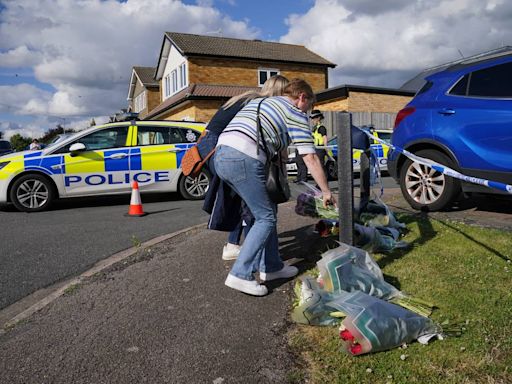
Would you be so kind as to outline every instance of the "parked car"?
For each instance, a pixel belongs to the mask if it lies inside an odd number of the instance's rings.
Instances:
[[[427,158],[456,170],[465,175],[512,184],[512,53],[482,57],[478,59],[463,61],[426,78],[426,83],[407,106],[399,112],[396,118],[392,141],[393,145],[407,150],[421,157]],[[448,208],[461,193],[470,194],[474,192],[494,193],[506,193],[499,190],[465,182],[449,177],[426,166],[415,163],[397,151],[390,150],[388,157],[388,171],[399,183],[404,197],[413,208],[435,211]]]
[[[200,199],[204,197],[208,187],[210,177],[206,170],[196,178],[184,177],[180,169],[181,159],[188,148],[194,145],[201,133],[205,128],[205,124],[180,121],[125,121],[96,126],[64,138],[42,150],[19,152],[0,158],[0,203],[12,202],[18,210],[29,212],[46,210],[56,198],[61,198],[131,193],[131,181],[138,181],[140,192],[180,192],[182,196],[188,199]]]
[[[337,137],[335,136],[328,140],[329,150],[325,165],[326,166],[328,179],[333,180],[337,180],[338,176],[337,159],[338,150],[337,149]],[[374,140],[370,145],[377,157],[378,164],[381,171],[387,171],[387,155],[389,147]],[[297,171],[297,167],[295,161],[295,152],[293,148],[289,152],[289,160],[287,166],[288,174],[295,175]],[[379,138],[387,142],[391,141],[392,130],[376,129],[373,133],[375,137]],[[361,150],[353,149],[353,168],[354,172],[359,172],[360,168],[360,164]]]
[[[0,140],[0,156],[2,156],[13,152],[13,149],[9,141],[5,140]]]

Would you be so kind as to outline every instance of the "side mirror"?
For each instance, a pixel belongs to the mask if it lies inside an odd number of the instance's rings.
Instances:
[[[86,150],[86,146],[82,143],[78,142],[73,144],[69,147],[69,151],[71,152],[71,156],[75,156],[79,153],[78,152],[84,151]]]

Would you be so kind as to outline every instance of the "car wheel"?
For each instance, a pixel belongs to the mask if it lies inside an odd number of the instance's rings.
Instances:
[[[338,178],[338,171],[337,162],[335,161],[329,161],[326,166],[327,170],[327,176],[329,180],[337,180]]]
[[[423,164],[416,163],[408,158],[403,165],[400,172],[400,186],[404,197],[412,208],[420,210],[437,211],[447,208],[461,191],[461,186],[460,181],[451,177],[445,175]],[[417,156],[427,158],[448,167],[453,168],[454,166],[451,160],[444,154],[435,150],[422,150],[415,153]]]
[[[46,210],[55,198],[55,191],[51,182],[44,176],[36,174],[28,174],[23,176],[22,176],[15,181],[10,191],[10,197],[11,201],[18,210],[26,212],[36,212]]]
[[[206,193],[208,189],[211,177],[208,171],[204,170],[195,178],[191,177],[182,175],[179,184],[179,190],[181,194],[185,199],[194,200],[199,200],[205,198]]]

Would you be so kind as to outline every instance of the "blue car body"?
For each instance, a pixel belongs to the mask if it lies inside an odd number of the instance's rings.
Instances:
[[[392,138],[393,145],[415,153],[427,153],[438,152],[442,154],[440,158],[448,160],[448,164],[444,164],[466,175],[512,184],[512,54],[508,53],[466,62],[461,62],[426,78],[426,83],[409,104],[398,114]],[[391,149],[388,155],[388,170],[396,180],[403,183],[401,172],[405,172],[406,157]],[[501,192],[470,183],[459,183],[457,187],[466,192],[502,193]]]

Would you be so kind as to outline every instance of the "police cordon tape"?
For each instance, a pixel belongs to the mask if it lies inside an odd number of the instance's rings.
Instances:
[[[371,133],[365,130],[358,128],[369,137],[369,138],[389,147],[416,162],[430,167],[439,172],[451,177],[459,179],[466,182],[482,185],[487,187],[501,190],[510,194],[512,194],[512,185],[485,179],[464,175],[444,165],[440,164],[428,159],[417,156],[406,150],[395,146],[375,136]],[[335,146],[324,146],[318,148],[332,148]]]

